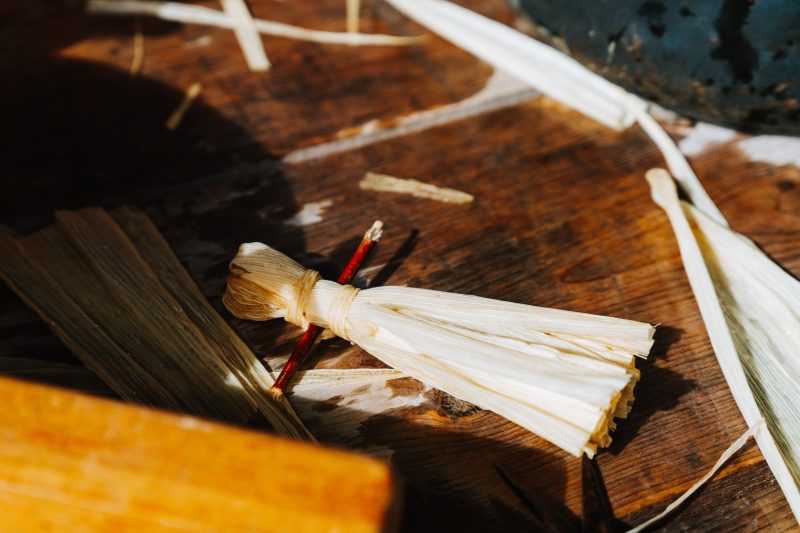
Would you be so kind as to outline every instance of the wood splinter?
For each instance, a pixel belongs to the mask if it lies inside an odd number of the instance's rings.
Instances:
[[[135,17],[134,22],[133,56],[129,72],[132,77],[138,76],[141,73],[144,61],[144,38],[142,26],[142,21],[141,17]]]
[[[404,179],[368,171],[358,186],[363,190],[408,194],[415,197],[439,201],[445,203],[463,204],[475,201],[473,195],[453,189],[422,182],[412,179]]]

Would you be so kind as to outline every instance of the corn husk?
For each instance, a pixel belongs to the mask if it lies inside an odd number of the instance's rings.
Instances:
[[[243,0],[220,0],[224,11],[233,23],[233,30],[247,62],[249,68],[253,71],[265,71],[269,69],[270,64],[263,46],[260,35],[248,7]]]
[[[304,397],[308,392],[327,391],[334,392],[344,390],[349,390],[375,383],[384,383],[391,380],[407,377],[404,373],[395,369],[355,368],[357,369],[312,369],[297,372],[289,387],[287,393],[295,397]]]
[[[85,366],[78,364],[70,364],[26,357],[16,357],[0,356],[0,375],[63,387],[94,395],[115,397],[114,391]],[[323,393],[335,395],[344,391],[354,395],[353,390],[372,384],[382,384],[388,381],[407,377],[399,370],[382,368],[359,368],[355,369],[313,369],[297,371],[287,392],[291,397],[304,399]],[[277,373],[269,372],[273,379],[277,377]]]
[[[685,268],[718,360],[737,404],[750,427],[764,417],[768,431],[759,432],[756,437],[759,446],[796,516],[800,516],[800,384],[800,283],[769,259],[752,241],[719,223],[688,203],[679,201],[674,183],[666,170],[654,169],[647,173],[655,202],[666,211],[676,236]]]
[[[193,83],[187,90],[183,99],[175,110],[170,115],[165,123],[166,129],[174,131],[179,127],[184,117],[201,92],[202,88],[201,84],[197,83]]]
[[[392,367],[431,386],[499,414],[537,434],[574,455],[593,455],[598,447],[610,445],[609,430],[614,427],[614,417],[624,418],[629,412],[638,375],[633,359],[648,355],[655,327],[644,323],[409,287],[378,287],[360,291],[346,310],[339,307],[340,284],[323,280],[313,285],[301,319],[327,329],[342,320],[344,333],[337,328],[338,333]],[[283,254],[261,243],[243,244],[232,262],[224,303],[233,314],[243,319],[262,320],[287,316],[287,310],[296,303],[296,289],[306,269]]]
[[[101,209],[92,208],[74,212],[56,212],[56,224],[28,236],[19,237],[0,231],[0,278],[46,321],[68,348],[122,399],[244,425],[258,409],[278,433],[297,439],[314,440],[286,400],[274,402],[265,393],[275,381],[244,343],[209,304],[156,228],[144,214],[124,207],[111,214]]]
[[[88,0],[87,11],[91,13],[110,15],[146,15],[174,22],[196,24],[232,29],[236,26],[235,21],[223,12],[205,7],[175,2],[166,2],[143,0]],[[341,44],[353,46],[406,46],[421,43],[422,36],[398,36],[378,34],[369,34],[346,32],[333,32],[308,29],[268,20],[254,19],[255,28],[260,34],[327,44]]]

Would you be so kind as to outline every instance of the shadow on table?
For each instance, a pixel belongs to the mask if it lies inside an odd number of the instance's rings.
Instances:
[[[618,428],[614,433],[609,452],[615,455],[620,453],[630,441],[634,439],[643,425],[657,412],[670,410],[678,404],[680,397],[692,390],[696,383],[669,369],[657,366],[656,360],[665,359],[670,346],[678,342],[684,330],[660,325],[656,331],[653,346],[647,360],[637,360],[637,367],[641,373],[641,378],[634,391],[635,399],[632,410],[628,418],[619,422]]]
[[[296,211],[292,189],[277,163],[246,130],[198,98],[177,130],[167,130],[164,122],[184,97],[185,87],[172,87],[143,76],[133,77],[125,70],[70,57],[70,46],[108,46],[103,55],[130,55],[130,49],[118,50],[114,39],[89,39],[117,35],[133,45],[134,18],[86,16],[84,0],[34,1],[0,6],[0,67],[7,74],[0,86],[0,99],[3,103],[3,126],[0,130],[2,193],[0,197],[0,222],[24,235],[53,222],[53,210],[126,204],[142,209],[153,219],[202,290],[219,311],[227,266],[240,243],[259,240],[293,253],[304,252],[305,244],[302,229],[282,223]],[[6,287],[0,283],[0,357],[40,360],[52,363],[77,363],[41,320]],[[175,32],[179,26],[152,19],[142,19],[145,36]],[[68,378],[61,386],[70,386]]]

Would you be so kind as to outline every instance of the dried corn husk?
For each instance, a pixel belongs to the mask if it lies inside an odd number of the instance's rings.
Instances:
[[[654,169],[647,173],[654,200],[666,211],[676,236],[685,268],[718,360],[736,401],[748,425],[752,428],[763,416],[768,430],[755,435],[760,448],[796,516],[800,516],[800,397],[800,283],[765,256],[750,240],[715,221],[688,203],[679,201],[674,182],[664,169]]]
[[[654,327],[645,323],[505,302],[476,297],[407,287],[376,287],[357,292],[351,287],[321,280],[288,257],[262,243],[243,244],[231,264],[224,303],[233,314],[243,319],[264,320],[281,317],[304,328],[309,322],[332,330],[339,336],[355,343],[388,365],[441,390],[495,412],[532,431],[574,455],[594,454],[598,446],[608,446],[614,417],[624,418],[629,412],[638,375],[634,362],[635,356],[645,357],[651,347]]]
[[[174,2],[166,2],[143,0],[88,0],[87,5],[87,12],[111,15],[145,15],[175,22],[198,24],[233,29],[236,25],[235,21],[223,12],[205,7]],[[341,44],[355,46],[402,46],[417,44],[421,41],[421,36],[398,36],[378,34],[369,34],[346,32],[332,32],[308,29],[268,20],[254,19],[254,25],[259,33],[272,36],[330,44]]]
[[[0,356],[0,375],[65,387],[89,394],[114,397],[114,391],[85,366],[24,357],[16,357]],[[343,390],[349,391],[368,385],[407,377],[399,370],[382,368],[359,368],[355,369],[314,369],[297,371],[287,392],[293,398],[307,398],[310,393],[327,392],[333,396]],[[274,372],[269,372],[273,378],[277,377]]]
[[[356,369],[314,369],[297,372],[289,387],[288,393],[296,397],[304,397],[305,393],[313,391],[328,391],[349,390],[373,383],[384,383],[388,381],[408,377],[400,370],[383,368],[379,369],[367,368],[358,368]]]
[[[249,9],[243,0],[221,0],[221,4],[225,13],[229,16],[234,25],[233,28],[235,34],[249,67],[253,71],[265,71],[269,69],[270,63],[265,52],[261,38]]]
[[[56,212],[56,224],[24,238],[0,231],[0,278],[40,315],[79,359],[123,399],[174,410],[242,424],[258,409],[279,433],[299,439],[314,440],[286,400],[276,403],[265,395],[274,380],[245,344],[211,307],[156,228],[144,214],[124,207],[112,215],[102,209],[92,208],[74,212]]]
[[[351,33],[357,33],[359,30],[360,6],[360,0],[346,0],[346,9],[347,31]]]

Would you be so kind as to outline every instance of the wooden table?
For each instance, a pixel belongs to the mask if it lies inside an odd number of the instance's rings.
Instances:
[[[145,59],[142,75],[130,77],[134,19],[85,16],[80,1],[33,1],[0,7],[3,121],[2,223],[24,233],[49,222],[53,209],[128,203],[148,211],[210,300],[218,305],[228,263],[239,243],[259,239],[332,276],[342,266],[361,234],[377,216],[386,222],[386,235],[359,279],[430,288],[661,323],[650,359],[642,364],[636,404],[599,460],[617,517],[632,526],[654,515],[704,473],[745,427],[713,354],[664,214],[650,199],[643,172],[663,162],[654,146],[637,127],[618,134],[511,81],[435,36],[412,48],[326,46],[277,38],[264,39],[274,66],[268,73],[249,73],[231,31],[144,19]],[[295,400],[302,417],[322,441],[388,458],[405,486],[404,528],[408,531],[532,531],[538,524],[494,469],[499,467],[553,505],[580,513],[579,461],[512,423],[408,379],[330,397]],[[690,161],[733,227],[751,237],[790,272],[800,275],[800,168],[749,161],[733,142],[712,147]],[[666,530],[787,530],[798,526],[758,449],[751,443],[696,497],[662,527]],[[0,314],[2,371],[103,394],[111,393],[84,371],[35,315],[2,287]],[[357,188],[366,170],[422,180],[470,192],[477,199],[470,205],[451,205]],[[253,0],[255,15],[318,29],[343,30],[344,1],[292,2]],[[283,323],[254,324],[235,321],[218,306],[252,348],[272,366],[281,366],[298,332]],[[416,35],[422,30],[379,2],[364,8],[362,31]],[[319,348],[311,364],[321,367],[381,366],[363,351],[334,340]],[[201,97],[176,132],[165,131],[164,121],[194,81],[203,84]],[[502,0],[471,0],[466,6],[511,25],[516,16]]]

